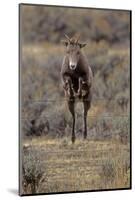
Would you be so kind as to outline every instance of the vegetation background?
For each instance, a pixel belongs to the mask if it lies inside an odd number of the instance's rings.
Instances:
[[[130,188],[130,11],[86,9],[40,6],[21,5],[20,14],[20,22],[21,28],[20,32],[21,46],[21,133],[22,152],[21,173],[22,194],[73,191],[124,188]],[[93,94],[92,105],[88,115],[88,138],[86,142],[82,140],[82,106],[79,102],[76,107],[77,115],[76,134],[78,138],[74,146],[70,142],[71,122],[71,117],[66,106],[66,102],[64,98],[64,93],[60,81],[60,72],[62,60],[65,53],[65,49],[61,42],[65,33],[71,37],[76,33],[80,33],[82,42],[88,42],[84,50],[94,75]]]

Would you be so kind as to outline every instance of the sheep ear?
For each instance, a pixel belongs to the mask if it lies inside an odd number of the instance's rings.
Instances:
[[[80,48],[82,48],[86,46],[86,44],[83,44],[79,43]]]
[[[68,44],[69,43],[65,40],[61,40],[61,41],[66,47]]]

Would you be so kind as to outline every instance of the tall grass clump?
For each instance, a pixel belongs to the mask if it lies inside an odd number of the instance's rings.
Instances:
[[[123,152],[118,155],[120,156],[117,156],[114,158],[109,157],[102,161],[100,173],[99,174],[101,182],[102,188],[112,189],[114,188],[118,188],[129,187],[130,171],[130,161],[128,153]]]
[[[26,150],[25,149],[23,156],[22,168],[23,180],[23,190],[25,194],[30,194],[30,193],[34,194],[38,192],[42,183],[46,181],[47,177],[44,173],[45,172],[45,168],[41,159],[41,156],[39,152],[37,154],[37,151],[35,149],[31,148]]]

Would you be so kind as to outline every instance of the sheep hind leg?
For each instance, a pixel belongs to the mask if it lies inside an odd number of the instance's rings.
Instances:
[[[70,112],[72,116],[72,143],[76,142],[75,141],[75,102],[74,98],[70,98],[68,102],[68,107]]]
[[[87,114],[90,107],[90,102],[91,104],[90,100],[87,100],[87,99],[83,101],[84,109],[84,113],[83,117],[84,123],[84,132],[83,130],[84,139],[88,138],[87,137]]]

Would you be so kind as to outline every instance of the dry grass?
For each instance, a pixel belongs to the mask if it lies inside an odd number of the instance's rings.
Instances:
[[[93,190],[106,189],[123,188],[127,188],[130,186],[130,182],[129,145],[124,145],[119,143],[115,141],[91,141],[89,140],[85,141],[77,139],[75,144],[72,145],[69,138],[57,139],[50,139],[46,137],[41,137],[39,138],[34,138],[31,140],[25,140],[24,145],[28,151],[31,151],[31,148],[38,152],[41,156],[42,164],[44,167],[44,177],[46,181],[42,182],[37,189],[36,193],[46,193],[70,191]],[[27,191],[28,194],[31,191]]]

